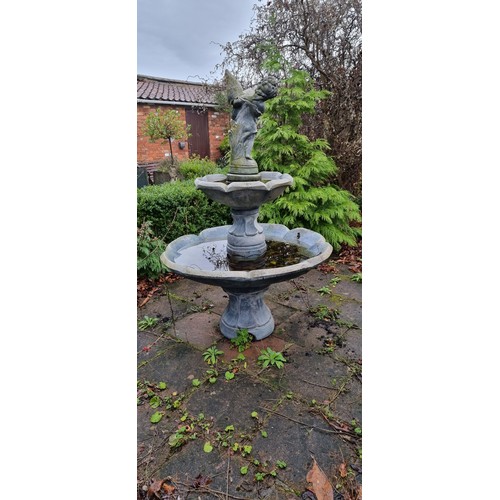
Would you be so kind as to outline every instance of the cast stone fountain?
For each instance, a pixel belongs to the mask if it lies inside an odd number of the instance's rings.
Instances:
[[[287,187],[293,185],[293,178],[289,175],[276,172],[259,172],[258,166],[251,153],[257,130],[257,120],[264,111],[264,102],[276,96],[278,82],[272,77],[266,78],[254,87],[244,90],[232,74],[226,71],[225,77],[228,93],[228,101],[232,105],[231,126],[229,133],[231,153],[230,169],[228,175],[214,174],[195,179],[195,185],[211,199],[230,207],[234,225],[219,226],[206,229],[198,235],[185,235],[171,242],[161,256],[161,261],[173,272],[198,282],[222,287],[229,299],[220,321],[220,332],[227,338],[235,338],[239,329],[246,329],[258,340],[265,338],[273,332],[275,324],[270,310],[264,300],[264,295],[271,284],[288,280],[304,274],[329,258],[334,248],[319,234],[305,228],[289,229],[285,225],[261,223],[257,221],[260,206],[281,196]]]

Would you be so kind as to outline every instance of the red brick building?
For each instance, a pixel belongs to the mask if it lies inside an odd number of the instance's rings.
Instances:
[[[228,130],[230,118],[228,114],[217,110],[215,91],[205,84],[138,75],[137,80],[137,163],[141,166],[152,166],[158,163],[170,155],[169,145],[161,142],[151,143],[143,131],[144,121],[149,113],[157,109],[175,109],[190,127],[190,136],[186,142],[177,140],[172,142],[173,154],[179,160],[187,159],[194,155],[205,157],[215,161],[221,156],[218,148]]]

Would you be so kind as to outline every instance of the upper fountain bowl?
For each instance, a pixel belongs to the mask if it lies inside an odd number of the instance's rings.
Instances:
[[[287,187],[293,185],[293,179],[290,175],[277,172],[260,172],[260,181],[241,181],[228,182],[225,174],[213,174],[195,179],[195,184],[197,188],[201,190],[211,199],[217,202],[238,210],[246,210],[256,208],[279,197]]]

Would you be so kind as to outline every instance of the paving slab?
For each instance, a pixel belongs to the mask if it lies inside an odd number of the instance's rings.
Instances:
[[[220,333],[218,327],[220,320],[220,316],[210,311],[191,314],[175,322],[175,329],[173,326],[168,330],[169,334],[178,339],[188,343],[193,346],[203,350],[209,347],[220,339]]]

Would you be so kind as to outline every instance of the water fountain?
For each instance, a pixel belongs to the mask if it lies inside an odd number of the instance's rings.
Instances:
[[[329,258],[333,248],[320,234],[304,228],[290,229],[280,224],[260,224],[257,220],[260,206],[279,197],[293,182],[291,175],[274,172],[259,172],[257,162],[250,156],[257,129],[257,120],[264,110],[264,102],[277,95],[277,81],[270,76],[256,86],[244,90],[234,76],[226,71],[225,79],[228,89],[228,99],[232,107],[232,122],[229,134],[231,150],[230,169],[228,175],[216,174],[195,179],[195,185],[211,199],[230,207],[234,224],[205,229],[198,235],[185,235],[171,242],[161,256],[162,262],[173,272],[202,283],[219,286],[227,293],[229,300],[220,322],[221,333],[228,338],[235,338],[239,329],[246,328],[258,341],[272,334],[274,328],[274,318],[264,300],[264,295],[271,284],[292,279],[307,272]]]

